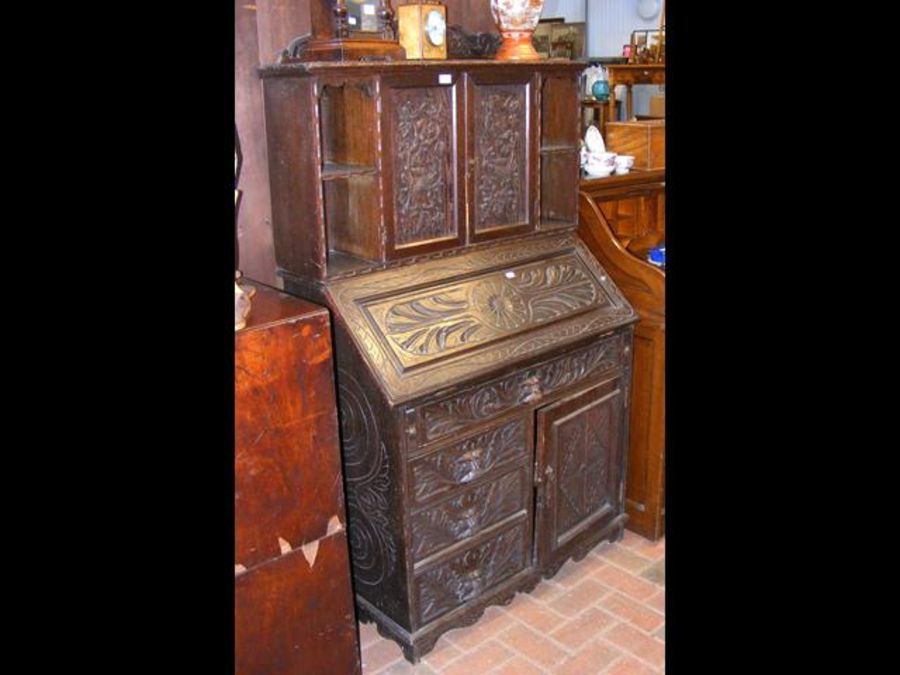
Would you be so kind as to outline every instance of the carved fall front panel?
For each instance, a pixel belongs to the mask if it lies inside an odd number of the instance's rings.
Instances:
[[[474,221],[476,231],[527,222],[527,85],[479,85],[474,88],[475,110],[474,134],[475,156],[474,187]]]
[[[393,149],[394,165],[394,201],[395,245],[400,246],[456,235],[453,215],[452,131],[453,125],[451,88],[447,87],[411,87],[391,89],[394,114]]]
[[[553,260],[529,264],[456,283],[447,284],[368,303],[364,306],[388,347],[403,368],[424,364],[437,358],[467,349],[608,304],[608,299],[591,273],[576,255],[567,255]]]

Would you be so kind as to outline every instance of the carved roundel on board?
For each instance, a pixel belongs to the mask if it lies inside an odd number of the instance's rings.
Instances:
[[[488,279],[474,286],[472,290],[472,305],[485,322],[502,331],[509,331],[514,330],[529,322],[529,315],[528,306],[524,297],[513,285],[502,279]]]

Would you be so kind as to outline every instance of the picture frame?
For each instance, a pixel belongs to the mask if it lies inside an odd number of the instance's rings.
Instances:
[[[629,58],[629,63],[659,63],[665,61],[665,28],[659,29],[644,29],[632,31],[630,44],[631,46],[631,52]]]
[[[535,49],[542,59],[550,58],[550,51],[551,29],[554,24],[559,22],[554,20],[546,21],[541,20],[538,24],[532,36],[532,42]]]
[[[550,23],[550,47],[549,54],[550,58],[585,59],[586,27],[585,22],[574,22],[570,23]]]

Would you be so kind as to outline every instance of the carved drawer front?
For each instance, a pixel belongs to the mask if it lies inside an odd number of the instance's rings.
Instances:
[[[497,479],[462,491],[457,496],[414,514],[411,518],[413,555],[416,562],[435,552],[475,535],[491,525],[527,508],[526,500],[529,484],[529,472],[523,467],[504,475]]]
[[[498,584],[526,567],[529,559],[530,541],[527,522],[521,519],[517,524],[482,543],[472,547],[416,576],[415,583],[419,620],[424,623],[432,620],[468,601],[478,597]]]
[[[515,462],[522,462],[530,457],[530,441],[525,418],[518,418],[487,430],[431,453],[410,461],[410,469],[413,498],[417,504],[422,504],[477,480],[497,467],[507,466]]]
[[[547,394],[619,366],[622,361],[622,335],[613,334],[599,340],[596,344],[477,387],[450,398],[424,406],[421,411],[425,436],[429,442],[502,413],[524,404],[536,404]]]

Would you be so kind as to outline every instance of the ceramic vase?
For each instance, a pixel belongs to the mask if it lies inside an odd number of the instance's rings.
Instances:
[[[539,56],[532,44],[532,35],[538,23],[543,8],[544,0],[491,0],[491,12],[501,34],[503,40],[495,58],[499,60],[540,60]]]
[[[602,80],[598,79],[593,83],[591,91],[593,96],[596,100],[604,102],[609,100],[610,89],[609,88],[609,84],[607,80]]]

